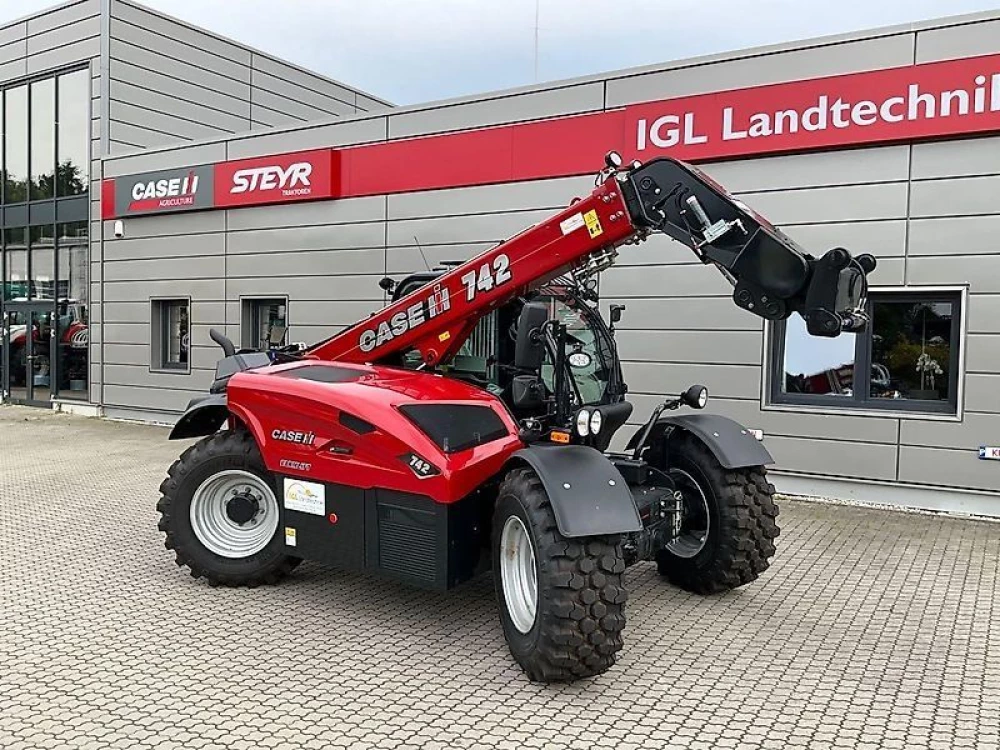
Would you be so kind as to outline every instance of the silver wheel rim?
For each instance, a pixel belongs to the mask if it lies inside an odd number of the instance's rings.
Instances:
[[[684,498],[685,512],[682,522],[681,534],[666,544],[666,549],[673,555],[683,558],[692,558],[702,551],[707,543],[711,528],[711,516],[706,496],[697,481],[686,471],[676,468],[671,468],[670,473]]]
[[[216,473],[204,481],[194,493],[190,506],[190,521],[194,534],[204,547],[213,553],[225,558],[238,559],[249,557],[263,550],[274,536],[278,526],[278,504],[273,491],[264,480],[254,474],[239,470],[227,470]],[[231,518],[230,505],[237,497],[244,498],[252,505],[256,504],[252,517],[241,523]]]
[[[518,516],[509,516],[502,530],[500,545],[500,571],[503,591],[508,613],[516,629],[522,633],[528,633],[534,625],[537,608],[537,576],[534,552],[530,537],[524,524]]]

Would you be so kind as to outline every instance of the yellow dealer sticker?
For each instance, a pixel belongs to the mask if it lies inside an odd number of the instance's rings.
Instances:
[[[599,219],[595,210],[591,210],[584,214],[584,218],[589,234],[592,239],[597,237],[603,233],[603,230]]]
[[[295,528],[289,527],[285,527],[284,531],[285,533],[285,542],[286,546],[297,546],[297,533]]]

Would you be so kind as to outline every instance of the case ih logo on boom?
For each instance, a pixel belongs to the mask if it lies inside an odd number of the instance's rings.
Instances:
[[[280,190],[283,195],[289,197],[294,196],[307,195],[311,193],[311,184],[309,178],[312,172],[312,165],[307,162],[298,162],[286,168],[279,166],[269,166],[239,170],[233,174],[233,184],[230,190],[230,194],[236,194],[257,191]]]

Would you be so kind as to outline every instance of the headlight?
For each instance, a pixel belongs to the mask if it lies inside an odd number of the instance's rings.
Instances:
[[[703,409],[707,405],[709,396],[707,387],[700,385],[692,385],[681,395],[680,399],[682,403],[692,408]]]
[[[707,405],[708,399],[708,392],[707,388],[703,388],[700,392],[698,396],[698,408],[703,408]]]
[[[602,427],[603,418],[601,413],[599,410],[595,410],[591,415],[589,423],[590,433],[593,435],[598,435]]]
[[[591,421],[591,413],[585,409],[581,409],[578,413],[576,421],[576,432],[582,437],[586,437],[589,433]]]

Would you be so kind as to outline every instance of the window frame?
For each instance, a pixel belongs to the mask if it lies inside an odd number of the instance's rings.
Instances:
[[[191,373],[193,356],[193,325],[191,297],[177,296],[150,297],[150,364],[149,371],[153,373],[186,375]],[[168,363],[167,358],[167,349],[169,317],[166,313],[167,307],[172,304],[182,304],[187,307],[188,315],[188,332],[189,342],[187,363]]]
[[[766,326],[766,350],[762,408],[770,410],[807,411],[835,414],[891,414],[929,419],[960,420],[963,416],[968,296],[968,286],[872,287],[869,291],[867,310],[871,314],[873,303],[882,300],[893,302],[948,302],[959,308],[952,315],[951,341],[953,349],[957,344],[957,353],[952,353],[949,374],[949,400],[937,402],[914,399],[874,399],[869,396],[873,342],[869,327],[855,342],[855,370],[863,375],[856,384],[854,396],[848,397],[819,394],[789,394],[781,390],[784,368],[785,321],[775,321]]]
[[[258,295],[240,296],[240,342],[243,348],[258,349],[260,342],[247,341],[256,336],[259,319],[259,303],[271,303],[278,302],[285,306],[285,335],[284,340],[287,345],[289,333],[290,305],[288,295]]]

